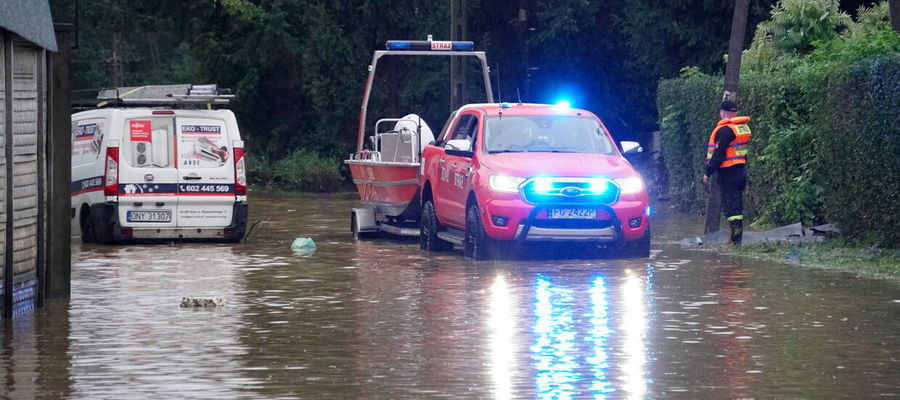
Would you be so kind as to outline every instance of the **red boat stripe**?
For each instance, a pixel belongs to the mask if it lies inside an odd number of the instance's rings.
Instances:
[[[354,179],[352,183],[356,184],[364,185],[368,184],[373,186],[382,187],[402,186],[407,185],[418,185],[420,179],[416,178],[415,179],[411,179],[395,181],[378,181],[358,179]]]

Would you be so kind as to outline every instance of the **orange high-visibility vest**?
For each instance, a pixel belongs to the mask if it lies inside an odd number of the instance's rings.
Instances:
[[[751,117],[741,116],[721,120],[713,130],[709,139],[706,159],[707,165],[712,157],[717,146],[716,139],[716,132],[723,126],[729,127],[735,135],[735,139],[727,146],[725,159],[718,168],[725,168],[740,164],[746,164],[748,142],[752,134],[750,128],[746,123],[750,121]]]

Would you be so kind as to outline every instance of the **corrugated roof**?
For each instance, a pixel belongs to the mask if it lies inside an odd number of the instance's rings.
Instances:
[[[48,0],[0,0],[0,28],[7,29],[49,51],[57,51],[57,44]]]

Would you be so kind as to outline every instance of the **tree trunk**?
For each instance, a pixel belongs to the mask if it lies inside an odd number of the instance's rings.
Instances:
[[[898,33],[900,33],[900,0],[889,0],[889,14],[892,28]]]
[[[725,83],[725,91],[723,95],[723,99],[734,100],[738,91],[740,68],[749,9],[749,0],[736,0],[730,39],[728,54],[728,61],[726,66]]]
[[[738,90],[741,61],[749,8],[749,0],[736,0],[730,39],[724,86],[723,100],[736,100]],[[715,232],[719,230],[721,214],[721,192],[714,175],[711,179],[706,216],[705,233]]]

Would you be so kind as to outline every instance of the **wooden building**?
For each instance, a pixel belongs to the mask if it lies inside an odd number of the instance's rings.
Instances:
[[[62,152],[69,154],[69,104],[62,105],[51,94],[65,89],[64,101],[68,103],[68,69],[67,64],[59,77],[53,77],[59,73],[53,54],[58,51],[57,38],[47,0],[3,0],[0,4],[0,265],[4,316],[11,316],[41,305],[44,295],[54,291],[53,286],[61,282],[50,282],[48,278],[64,280],[64,296],[68,296],[70,234],[69,219],[60,220],[69,210],[68,160],[60,159]],[[68,58],[68,42],[63,53]]]

